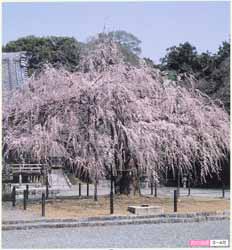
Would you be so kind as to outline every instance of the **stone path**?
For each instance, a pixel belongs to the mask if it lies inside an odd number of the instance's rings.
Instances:
[[[33,249],[42,248],[141,248],[178,247],[189,247],[188,242],[193,239],[197,240],[224,239],[229,239],[229,220],[223,221],[216,221],[193,223],[160,224],[140,225],[133,225],[94,227],[71,228],[51,229],[38,229],[14,231],[2,231],[2,248],[29,248]]]
[[[221,198],[222,196],[222,190],[220,189],[209,189],[195,188],[191,188],[191,196],[194,197],[202,197],[217,198]],[[158,187],[157,190],[157,195],[160,197],[173,197],[173,193],[174,189],[177,189],[174,187]],[[79,194],[79,187],[77,184],[76,186],[72,186],[70,190],[63,191],[56,195],[59,196],[74,196]],[[109,195],[110,193],[110,184],[105,184],[101,186],[99,184],[98,188],[98,195]],[[149,195],[152,193],[151,192],[150,188],[142,188],[140,192],[144,195]],[[180,188],[180,195],[183,196],[188,196],[188,189]],[[82,195],[86,196],[87,189],[86,184],[82,184],[82,188],[81,189]],[[93,185],[89,185],[89,194],[93,196],[94,190],[94,189]],[[230,190],[225,190],[225,198],[228,199],[230,198]]]
[[[65,177],[62,169],[52,169],[51,175],[48,177],[50,177],[49,180],[49,184],[51,185],[52,189],[66,190],[70,190],[70,187],[68,183],[66,178]]]

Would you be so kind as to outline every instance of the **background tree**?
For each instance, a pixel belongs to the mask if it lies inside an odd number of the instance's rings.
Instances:
[[[179,44],[179,46],[174,46],[167,49],[167,53],[165,57],[161,59],[162,66],[162,70],[173,70],[179,73],[190,72],[194,72],[197,67],[198,67],[196,47],[192,46],[189,42],[185,42],[184,44]]]
[[[151,58],[145,57],[142,59],[145,61],[146,65],[153,68],[160,69],[160,65],[155,63]]]
[[[108,33],[108,36],[112,38],[114,42],[115,42],[120,44],[129,51],[133,53],[133,54],[140,55],[141,51],[141,46],[140,48],[141,41],[134,35],[125,31],[121,30],[116,30],[118,31],[112,31]]]
[[[112,41],[118,44],[118,46],[123,56],[123,60],[128,63],[135,66],[140,64],[140,60],[139,56],[141,52],[141,42],[137,37],[130,33],[122,30],[116,30],[118,31],[113,31],[106,33],[100,33],[93,37],[90,37],[88,42],[87,45],[87,49],[88,51],[88,47],[92,47],[93,45],[103,41],[105,39],[111,40]]]
[[[230,43],[226,41],[223,41],[222,45],[220,45],[220,46],[217,53],[216,58],[217,63],[218,65],[222,62],[227,58],[230,57]]]
[[[78,42],[75,38],[69,37],[60,37],[52,36],[48,37],[44,37],[26,36],[28,37],[21,38],[15,41],[12,41],[6,44],[3,48],[3,52],[9,52],[26,51],[29,58],[29,75],[36,71],[41,70],[44,64],[50,64],[54,67],[58,67],[62,66],[69,71],[75,71],[79,63],[80,51],[82,44]]]
[[[174,46],[167,49],[167,53],[164,58],[161,58],[161,67],[160,65],[161,70],[166,70],[175,71],[178,73],[190,73],[194,74],[197,78],[202,77],[208,77],[212,74],[214,70],[219,68],[221,63],[225,60],[230,57],[230,45],[226,40],[220,46],[217,53],[213,54],[208,51],[199,54],[194,46],[187,42],[183,44],[179,44],[179,46]]]
[[[230,72],[230,45],[228,42],[224,41],[215,54],[210,53],[209,51],[201,53],[202,54],[197,53],[196,48],[188,42],[167,49],[167,53],[164,58],[161,59],[161,63],[160,68],[163,71],[167,71],[170,79],[172,80],[176,80],[178,74],[182,74],[184,73],[191,74],[198,80],[195,87],[199,89],[214,99],[220,99],[228,112],[230,111],[230,78],[229,80]]]
[[[206,52],[201,53],[203,54],[198,55],[197,59],[198,61],[198,67],[196,71],[194,72],[197,77],[210,77],[210,76],[215,68],[215,56],[213,55],[208,51]]]

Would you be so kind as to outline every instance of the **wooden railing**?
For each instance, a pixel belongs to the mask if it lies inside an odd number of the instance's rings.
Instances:
[[[48,168],[48,165],[46,164],[8,164],[7,163],[6,168],[10,169],[10,172],[13,174],[29,174],[27,175],[34,174],[45,174]]]

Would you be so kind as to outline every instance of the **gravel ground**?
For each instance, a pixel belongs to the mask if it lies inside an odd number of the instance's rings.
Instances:
[[[30,220],[39,219],[37,214],[32,212],[30,212],[27,210],[25,211],[21,209],[19,209],[18,205],[18,203],[16,207],[12,207],[12,203],[10,202],[2,202],[2,220],[22,220],[22,219],[26,220]]]
[[[19,231],[6,231],[2,232],[2,247],[5,248],[81,248],[108,248],[112,247],[116,248],[163,247],[189,247],[187,242],[191,239],[203,240],[216,239],[229,239],[229,220],[224,221],[206,222],[197,223],[173,224],[134,225],[114,226],[79,228],[49,229],[43,229]]]
[[[210,197],[215,198],[222,197],[222,190],[220,189],[195,188],[191,188],[191,196],[198,197]],[[173,196],[173,192],[176,187],[158,187],[157,190],[158,196],[171,197]],[[56,196],[63,195],[68,195],[66,196],[73,195],[78,195],[79,193],[79,187],[78,185],[74,185],[71,189],[63,192],[59,192],[61,193]],[[106,195],[110,194],[110,184],[106,185],[106,184],[103,186],[99,185],[98,188],[98,194],[101,195]],[[142,194],[146,195],[150,195],[151,191],[150,188],[142,188],[141,190]],[[180,188],[180,193],[183,197],[188,195],[188,189],[186,188]],[[89,185],[89,194],[93,196],[94,190],[94,189],[93,185]],[[82,195],[86,196],[86,186],[84,183],[82,186]],[[225,198],[229,199],[230,197],[230,190],[226,189],[228,190],[225,190]]]
[[[222,196],[222,189],[218,189],[196,188],[191,188],[191,196],[194,197],[202,197],[221,198]],[[66,190],[60,190],[55,187],[55,188],[50,189],[50,196],[59,198],[61,196],[78,196],[79,194],[79,185],[73,185],[70,189]],[[176,187],[166,187],[162,186],[164,187],[157,187],[157,195],[160,197],[173,197],[173,192]],[[99,185],[98,188],[98,195],[109,195],[110,193],[110,184],[105,184],[103,185]],[[31,195],[30,198],[34,197],[41,199],[41,197],[42,189],[45,193],[45,187],[36,190],[38,191],[37,195]],[[141,188],[141,193],[144,195],[150,195],[151,191],[150,188]],[[186,188],[180,188],[180,195],[183,196],[188,196],[188,189]],[[86,184],[82,184],[81,189],[82,196],[86,196],[87,188]],[[89,186],[89,195],[93,197],[94,191],[94,187],[91,183]],[[225,198],[228,199],[230,198],[230,190],[226,188],[225,193]],[[23,199],[23,194],[17,196],[17,199]],[[21,193],[25,188],[25,186],[20,187]]]

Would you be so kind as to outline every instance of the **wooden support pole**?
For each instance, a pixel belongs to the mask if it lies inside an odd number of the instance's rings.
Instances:
[[[95,181],[94,186],[94,201],[97,201],[98,200],[97,193],[97,181]]]
[[[49,187],[48,176],[46,176],[46,199],[50,198],[49,197]]]
[[[222,187],[222,198],[225,198],[225,184],[223,182]]]
[[[151,195],[153,195],[153,185],[154,179],[152,174],[151,177],[151,184],[150,182],[151,188]]]
[[[188,196],[192,195],[191,194],[191,188],[190,179],[188,182]]]
[[[29,185],[27,183],[26,188],[26,197],[28,201],[29,195]]]
[[[174,212],[177,212],[177,190],[174,190]]]
[[[116,182],[115,178],[113,182],[114,184],[114,193],[116,196],[117,192],[116,186]]]
[[[177,195],[179,199],[180,196],[180,170],[178,169],[177,183]]]
[[[113,214],[114,212],[114,204],[113,201],[114,203],[113,196],[113,178],[112,165],[111,167],[111,183],[110,198],[110,214]]]
[[[188,175],[188,196],[192,195],[191,194],[191,182],[192,180],[190,172]]]
[[[79,197],[81,197],[81,183],[79,183]]]
[[[154,184],[155,190],[155,195],[153,196],[157,197],[157,183],[156,180]]]
[[[12,206],[15,207],[16,203],[16,187],[14,186],[12,190]]]
[[[87,197],[89,197],[89,182],[87,182]]]
[[[42,193],[42,215],[44,218],[45,214],[45,195],[46,194]]]
[[[23,198],[24,210],[26,210],[27,206],[27,190],[24,190],[23,194]]]

